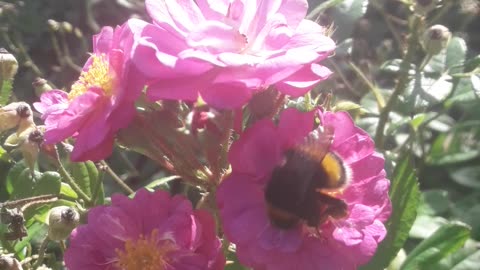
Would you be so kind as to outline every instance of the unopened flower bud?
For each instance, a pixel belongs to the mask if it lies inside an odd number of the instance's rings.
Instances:
[[[49,26],[52,31],[58,31],[60,28],[60,24],[56,21],[51,19],[50,18],[47,22]]]
[[[197,107],[192,110],[189,114],[187,118],[187,122],[190,126],[190,130],[195,136],[199,130],[207,128],[215,133],[220,133],[219,129],[214,122],[214,120],[218,112],[215,111],[208,108],[208,106],[200,106],[202,107]]]
[[[78,28],[74,28],[74,32],[73,30],[74,35],[78,38],[83,38],[83,34],[81,30]]]
[[[72,231],[79,223],[80,216],[78,212],[73,208],[65,206],[59,206],[51,209],[49,213],[48,223],[49,227],[48,234],[49,239],[56,241],[64,240],[69,237],[69,236]]]
[[[45,92],[52,90],[52,87],[48,84],[47,80],[43,79],[44,78],[37,77],[32,83],[33,88],[34,86],[35,94],[39,97]]]
[[[18,68],[18,63],[15,57],[11,54],[5,49],[4,48],[0,48],[0,78],[3,80],[9,80],[13,79],[13,78],[17,72]]]
[[[44,265],[39,266],[36,270],[52,270],[52,268],[50,268]]]
[[[451,38],[451,33],[448,28],[442,25],[432,25],[424,34],[424,44],[425,50],[428,54],[435,55],[439,53],[448,46],[448,44]]]
[[[270,117],[275,114],[284,100],[284,97],[279,94],[275,89],[270,88],[255,94],[252,98],[248,106],[251,116],[255,121],[266,117]]]
[[[0,270],[23,270],[23,269],[19,261],[15,258],[11,256],[7,255],[0,255]]]
[[[62,28],[65,32],[70,33],[73,31],[73,26],[68,22],[62,22],[61,25]]]

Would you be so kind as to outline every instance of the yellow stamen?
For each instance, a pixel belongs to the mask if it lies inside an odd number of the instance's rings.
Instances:
[[[87,71],[82,71],[78,80],[72,85],[71,90],[68,95],[69,99],[72,100],[88,91],[89,87],[98,87],[102,89],[107,96],[112,95],[114,80],[114,74],[110,70],[110,66],[106,56],[103,54],[99,55],[92,55],[92,62]]]
[[[119,269],[126,270],[137,270],[141,269],[146,270],[164,270],[170,261],[168,254],[176,249],[174,243],[169,239],[162,240],[158,238],[158,230],[153,230],[150,236],[144,237],[142,234],[138,240],[127,240],[125,244],[124,250],[116,250],[118,260],[116,265]]]

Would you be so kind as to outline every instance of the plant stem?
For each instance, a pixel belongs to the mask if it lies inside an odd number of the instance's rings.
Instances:
[[[38,254],[38,258],[34,265],[33,264],[32,269],[36,269],[42,264],[44,257],[45,253],[49,240],[48,235],[43,241],[40,247]]]
[[[78,195],[86,202],[90,202],[91,200],[87,194],[83,192],[81,188],[80,188],[72,177],[65,168],[62,163],[60,159],[60,157],[57,146],[54,146],[55,149],[57,161],[57,166],[60,171],[60,173],[65,180]]]
[[[350,66],[364,83],[366,84],[374,96],[377,102],[377,105],[380,112],[385,106],[385,100],[378,88],[378,87],[373,84],[366,76],[361,70],[361,69],[356,66],[353,62],[350,61],[348,62]]]
[[[410,35],[407,47],[407,51],[403,60],[400,66],[400,76],[397,84],[392,94],[389,98],[387,103],[383,109],[380,114],[378,125],[376,130],[375,139],[376,144],[379,149],[384,149],[384,143],[385,137],[384,130],[387,122],[389,118],[389,114],[392,110],[395,105],[398,98],[404,91],[409,80],[409,72],[411,64],[414,58],[415,53],[417,49],[418,41],[418,29],[421,21],[421,17],[414,15],[413,22],[410,29]]]
[[[100,163],[101,165],[105,167],[105,170],[113,179],[121,188],[129,194],[133,194],[135,191],[130,188],[118,175],[114,172],[106,162],[102,160]]]
[[[346,87],[345,89],[349,91],[354,97],[359,99],[362,97],[354,88],[349,81],[346,76],[338,65],[331,59],[327,59],[328,63],[335,69],[335,74],[337,74],[342,80]]]
[[[103,170],[99,170],[98,181],[96,182],[92,192],[91,203],[93,206],[96,205],[96,201],[97,201],[101,185],[103,184],[104,177],[104,173],[105,174]]]
[[[395,28],[391,21],[391,15],[387,14],[387,13],[382,6],[374,1],[370,1],[369,3],[380,13],[384,20],[388,29],[389,29],[392,34],[393,37],[396,42],[395,42],[400,50],[402,47],[402,39],[400,35]]]

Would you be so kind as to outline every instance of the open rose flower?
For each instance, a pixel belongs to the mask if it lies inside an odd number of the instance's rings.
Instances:
[[[152,193],[143,189],[138,191],[134,199],[121,195],[113,195],[111,206],[102,206],[91,209],[88,215],[88,224],[80,226],[72,232],[69,246],[65,254],[65,266],[71,270],[117,270],[173,270],[177,269],[190,270],[222,270],[225,264],[220,242],[215,233],[215,222],[211,215],[204,210],[193,210],[190,202],[182,196],[171,197],[167,192],[160,190]]]
[[[287,109],[281,114],[278,126],[269,120],[260,120],[249,129],[232,146],[228,157],[233,167],[231,175],[221,183],[217,193],[217,199],[226,236],[232,242],[236,244],[237,254],[242,263],[257,270],[322,269],[333,269],[352,270],[369,261],[386,234],[385,223],[391,212],[391,206],[388,194],[389,184],[384,169],[384,158],[374,150],[374,143],[364,131],[355,126],[349,115],[343,111],[337,113],[317,111],[302,113],[294,109]],[[334,136],[329,151],[333,152],[348,169],[350,176],[350,183],[340,192],[332,196],[343,201],[346,208],[346,216],[334,218],[330,216],[316,227],[311,227],[307,221],[302,219],[293,226],[287,228],[279,226],[272,220],[266,200],[266,188],[275,169],[282,165],[289,150],[305,140],[314,129],[314,116],[318,116],[323,127],[334,127]]]
[[[40,99],[34,106],[41,114],[46,126],[45,143],[50,144],[57,143],[72,136],[76,139],[74,148],[70,158],[74,161],[97,160],[103,159],[112,153],[115,133],[120,129],[126,127],[133,118],[135,111],[134,102],[142,90],[143,81],[130,62],[129,57],[133,42],[133,36],[129,27],[125,25],[116,28],[104,27],[100,33],[93,38],[93,53],[84,66],[79,78],[72,86],[69,93],[59,90],[53,90],[43,93]]]
[[[334,42],[325,35],[325,29],[313,21],[304,19],[308,5],[306,0],[183,0],[179,1],[161,0],[146,0],[147,11],[153,20],[153,24],[143,23],[141,30],[136,33],[137,39],[133,60],[137,66],[149,79],[148,95],[152,100],[173,99],[196,101],[199,94],[208,104],[217,108],[237,108],[247,103],[253,94],[273,85],[282,93],[296,97],[303,95],[317,83],[325,79],[331,74],[330,70],[316,63],[329,56],[335,47]],[[142,24],[139,20],[131,20],[129,23]]]

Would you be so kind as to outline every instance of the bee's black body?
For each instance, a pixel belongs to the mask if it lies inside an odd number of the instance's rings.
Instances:
[[[273,224],[280,228],[288,229],[296,225],[301,220],[305,221],[309,226],[316,227],[325,221],[328,217],[339,218],[346,215],[347,207],[344,201],[332,196],[327,192],[344,187],[348,181],[346,170],[341,161],[334,153],[329,152],[330,139],[320,138],[321,139],[310,140],[298,147],[286,151],[284,162],[273,171],[270,180],[265,189],[265,198],[269,208],[269,215]]]

